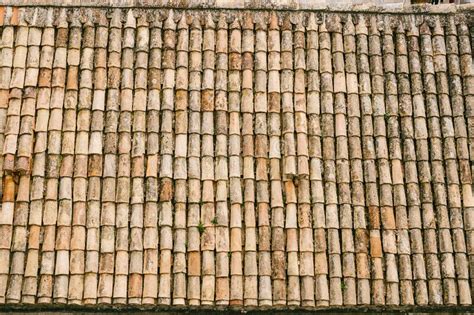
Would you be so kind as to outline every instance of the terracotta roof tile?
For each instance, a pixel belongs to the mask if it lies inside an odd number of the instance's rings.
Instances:
[[[247,12],[153,9],[73,9],[1,7],[0,58],[0,197],[0,303],[143,305],[213,305],[255,307],[313,307],[472,305],[471,267],[474,255],[474,204],[471,175],[474,101],[471,36],[464,14],[403,15],[320,12],[251,11]]]

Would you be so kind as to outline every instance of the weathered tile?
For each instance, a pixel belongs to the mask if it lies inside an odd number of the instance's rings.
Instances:
[[[470,264],[474,252],[471,147],[473,132],[472,47],[468,24],[456,13],[424,15],[351,12],[184,10],[119,8],[56,9],[4,7],[1,11],[0,80],[0,151],[2,205],[0,255],[5,263],[0,267],[0,299],[1,303],[191,305],[237,305],[245,307],[294,307],[378,305],[471,305]]]

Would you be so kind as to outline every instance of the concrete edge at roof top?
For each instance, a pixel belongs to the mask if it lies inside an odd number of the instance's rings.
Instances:
[[[461,11],[470,11],[474,10],[474,3],[452,4],[441,4],[437,5],[425,4],[411,4],[410,0],[0,0],[0,5],[7,6],[28,6],[83,7],[125,7],[160,8],[199,9],[237,9],[260,10],[318,10],[341,11],[356,11],[388,13],[392,12],[397,13],[449,13]]]

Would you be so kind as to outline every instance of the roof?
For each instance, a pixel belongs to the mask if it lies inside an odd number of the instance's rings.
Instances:
[[[0,303],[29,306],[67,304],[64,309],[78,305],[139,306],[269,308],[321,308],[471,306],[474,287],[474,224],[473,168],[474,156],[474,72],[470,30],[472,10],[458,10],[428,14],[369,12],[226,10],[146,8],[7,7],[0,7],[0,160],[2,201],[0,211]]]

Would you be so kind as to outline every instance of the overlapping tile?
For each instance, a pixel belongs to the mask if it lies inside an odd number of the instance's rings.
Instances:
[[[304,307],[413,306],[472,305],[474,248],[474,199],[472,189],[474,77],[468,13],[430,14],[366,14],[358,12],[248,11],[104,8],[3,7],[1,12],[0,109],[1,190],[0,227],[0,302],[11,304],[143,305],[160,306]]]

